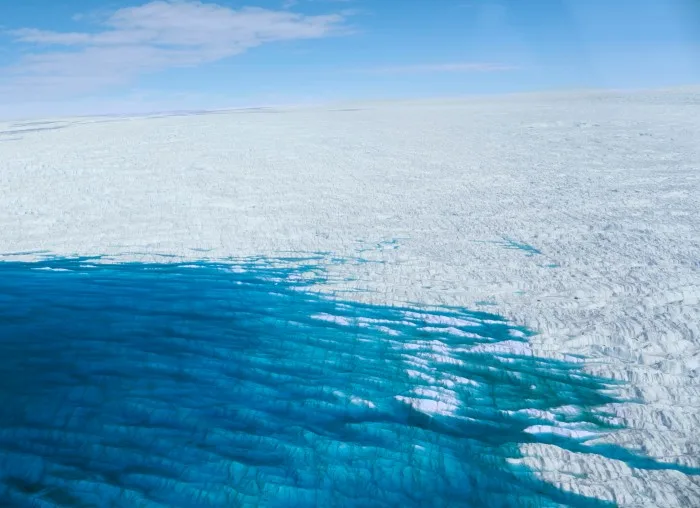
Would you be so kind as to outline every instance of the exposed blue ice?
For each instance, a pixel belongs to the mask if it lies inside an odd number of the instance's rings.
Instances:
[[[601,502],[569,494],[538,480],[533,471],[515,463],[519,443],[547,442],[575,451],[611,456],[637,467],[669,467],[618,448],[586,444],[588,436],[615,429],[593,408],[614,401],[610,383],[584,374],[580,364],[532,357],[526,348],[529,332],[491,314],[455,309],[427,309],[372,306],[324,297],[306,288],[320,273],[314,261],[289,266],[261,259],[218,264],[211,263],[117,264],[90,259],[57,260],[0,263],[0,506],[319,507],[600,506]],[[533,433],[538,426],[562,431]]]

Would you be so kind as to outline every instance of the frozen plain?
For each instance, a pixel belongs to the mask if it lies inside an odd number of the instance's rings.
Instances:
[[[153,260],[164,254],[189,259],[330,252],[335,257],[370,261],[328,264],[332,282],[318,289],[373,303],[417,302],[489,310],[538,332],[530,341],[533,353],[544,356],[583,355],[588,372],[625,381],[623,395],[645,401],[613,407],[626,429],[600,437],[661,460],[700,468],[700,89],[633,93],[598,92],[230,111],[193,115],[155,115],[148,117],[54,119],[43,122],[6,122],[0,125],[0,247],[4,259],[35,257],[43,251],[56,255],[99,254]],[[525,448],[526,462],[559,487],[629,506],[696,506],[700,501],[700,479],[674,471],[634,470],[620,462],[540,444]]]

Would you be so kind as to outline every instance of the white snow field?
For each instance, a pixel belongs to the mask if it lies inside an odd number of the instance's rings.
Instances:
[[[0,258],[103,254],[152,259],[163,253],[186,258],[295,254],[323,251],[337,256],[385,263],[329,263],[334,278],[322,291],[354,290],[342,296],[377,303],[449,304],[498,313],[539,333],[530,339],[535,355],[583,355],[589,372],[627,382],[622,394],[645,402],[612,407],[626,428],[600,437],[667,462],[700,467],[700,88],[650,92],[596,92],[354,104],[330,107],[280,108],[169,116],[55,119],[44,122],[5,122],[0,125]],[[544,445],[525,446],[526,462],[559,487],[629,506],[700,506],[700,478],[673,471],[634,470],[621,462]]]

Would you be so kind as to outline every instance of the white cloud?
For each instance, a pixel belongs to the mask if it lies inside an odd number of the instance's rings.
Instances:
[[[515,70],[519,67],[511,65],[496,63],[466,62],[458,62],[454,63],[424,64],[397,66],[378,67],[364,70],[364,72],[383,74],[425,73],[456,72],[491,72]]]
[[[298,13],[249,7],[236,10],[216,4],[187,0],[158,0],[139,6],[120,9],[102,18],[97,32],[61,32],[22,28],[7,32],[16,42],[30,45],[31,52],[25,55],[14,65],[0,69],[0,96],[32,100],[48,96],[57,97],[92,92],[108,86],[124,84],[141,74],[179,67],[191,67],[230,57],[265,43],[316,38],[348,33],[343,14],[306,16]]]

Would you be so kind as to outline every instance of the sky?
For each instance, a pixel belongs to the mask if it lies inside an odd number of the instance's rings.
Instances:
[[[122,113],[431,97],[592,88],[640,89],[700,84],[700,0],[175,0],[0,0],[0,117],[17,117]]]

